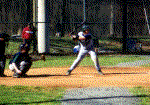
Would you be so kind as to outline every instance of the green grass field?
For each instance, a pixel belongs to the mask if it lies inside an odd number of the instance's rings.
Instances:
[[[135,96],[140,97],[141,97],[141,103],[138,104],[143,105],[150,105],[150,87],[148,88],[138,87],[134,87],[136,88],[132,88],[131,91]]]
[[[0,88],[0,105],[12,104],[14,105],[15,103],[15,105],[19,104],[23,105],[24,104],[30,104],[34,105],[37,104],[41,104],[46,105],[44,104],[54,105],[54,104],[56,105],[60,103],[58,100],[59,99],[63,96],[63,93],[64,89],[62,88],[56,87],[52,88],[40,87],[35,87],[19,86],[7,86],[1,85]]]
[[[66,89],[58,88],[53,88],[35,87],[17,86],[0,86],[0,104],[42,104],[42,105],[49,104],[53,105],[54,104],[58,104],[60,103],[56,100],[62,97],[63,96],[62,92]],[[31,68],[53,67],[70,67],[73,62],[76,58],[76,55],[72,56],[46,56],[46,61],[39,61],[33,62],[33,64]],[[131,62],[139,60],[146,60],[150,59],[146,56],[130,55],[107,55],[99,55],[98,57],[100,65],[101,66],[114,66],[120,63]],[[8,48],[6,49],[6,53],[9,54],[13,54],[17,52],[18,52],[18,48],[21,43],[22,42],[10,42]],[[83,60],[79,66],[94,66],[94,65],[90,57],[88,56],[86,56]],[[58,41],[53,42],[53,46],[57,47],[63,45],[68,46],[66,47],[71,47],[75,44],[73,42],[71,45],[67,44],[70,43],[70,39],[69,38],[66,42],[65,38],[63,41],[68,43],[56,43]],[[144,91],[147,92],[143,94],[149,95],[150,93],[150,91],[146,89],[140,88],[140,91]],[[134,91],[133,92],[138,95],[137,93],[139,88],[133,88]],[[143,97],[145,101],[142,103],[149,102],[149,100],[147,97]],[[10,59],[7,59],[6,68],[7,70],[9,64],[8,64]],[[150,64],[146,64],[148,65],[142,65],[145,67],[149,67],[150,65]],[[29,51],[32,52],[32,51],[33,50]]]
[[[76,58],[76,55],[72,56],[53,56],[49,55],[51,56],[46,56],[46,61],[44,62],[42,61],[38,61],[33,63],[32,68],[47,67],[63,67],[63,66],[67,67],[71,65]],[[98,57],[100,65],[103,66],[114,66],[118,64],[118,63],[129,62],[135,61],[138,60],[142,60],[149,59],[146,57],[129,55],[123,56],[115,55],[111,56],[99,55]],[[77,43],[78,42],[73,42],[70,37],[64,37],[60,38],[50,37],[50,46],[53,48],[50,48],[50,52],[53,53],[54,51],[59,53],[65,53],[73,50],[70,48],[73,48]],[[8,48],[6,48],[6,54],[14,54],[19,51],[19,45],[22,43],[19,41],[14,42],[10,41],[9,44]],[[93,64],[93,63],[89,56],[88,56],[84,58],[80,65],[81,66],[92,66]],[[113,40],[108,40],[104,39],[106,40],[99,40],[99,43],[104,45],[104,49],[106,49],[108,48],[107,44],[108,45],[113,42],[114,43],[118,42]],[[112,45],[114,46],[109,46],[110,47],[115,47],[115,49],[120,49],[120,46],[116,46]],[[62,49],[61,47],[67,47],[71,49]],[[8,70],[8,65],[9,59],[7,61],[6,67]],[[31,49],[29,53],[32,53],[33,49],[32,51],[33,46],[31,46]],[[60,47],[59,49],[54,48],[56,47]],[[148,66],[150,65],[146,65],[144,66]]]
[[[70,67],[72,63],[73,63],[76,58],[76,55],[72,56],[46,56],[46,60],[45,62],[43,61],[39,61],[33,62],[32,68],[36,68],[49,67]],[[122,56],[120,55],[114,55],[110,56],[112,55],[108,56],[110,55],[107,56],[103,55],[99,55],[98,57],[100,65],[103,66],[114,66],[120,63],[131,62],[141,60],[148,60],[148,57],[146,56],[139,56],[135,55],[137,56],[129,55]],[[79,66],[94,66],[94,64],[90,57],[91,56],[86,56],[81,62]],[[6,68],[7,70],[8,68],[8,63],[10,59],[7,59]],[[148,67],[150,65],[148,64],[149,65],[143,65]]]

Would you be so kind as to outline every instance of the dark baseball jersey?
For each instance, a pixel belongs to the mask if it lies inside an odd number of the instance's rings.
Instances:
[[[15,54],[10,62],[11,63],[9,64],[14,63],[17,65],[18,68],[20,64],[22,61],[28,62],[31,62],[31,58],[28,53],[23,53],[19,52]]]
[[[9,35],[4,33],[0,33],[0,38],[3,38],[5,40],[0,40],[1,51],[0,52],[0,58],[1,60],[1,56],[2,58],[5,53],[5,50],[6,42],[10,41],[9,40]]]

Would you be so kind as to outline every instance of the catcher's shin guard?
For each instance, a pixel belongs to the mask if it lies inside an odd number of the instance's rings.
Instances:
[[[22,75],[26,74],[30,68],[32,64],[32,62],[28,62],[22,61],[20,64],[20,70],[22,71]]]

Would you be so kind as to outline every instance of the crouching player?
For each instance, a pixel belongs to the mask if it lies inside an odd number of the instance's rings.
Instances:
[[[22,77],[26,77],[27,76],[26,74],[30,68],[32,64],[32,61],[43,60],[45,61],[45,56],[41,55],[43,56],[39,59],[31,58],[28,53],[29,49],[29,47],[23,44],[24,45],[20,45],[20,52],[16,53],[13,57],[9,64],[9,68],[13,73],[14,71],[13,77],[18,78]]]

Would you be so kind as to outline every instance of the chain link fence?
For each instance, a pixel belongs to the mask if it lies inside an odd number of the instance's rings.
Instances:
[[[85,15],[86,13],[86,24],[89,25],[93,36],[94,36],[94,40],[98,42],[96,46],[98,49],[99,53],[103,53],[122,52],[123,43],[123,24],[124,26],[123,19],[124,12],[123,10],[124,4],[123,0],[86,0]],[[49,37],[50,47],[49,49],[50,53],[61,54],[69,54],[73,53],[73,47],[79,42],[74,42],[68,37],[68,33],[75,27],[80,25],[83,20],[84,16],[83,9],[83,0],[46,0],[46,25],[47,29],[48,29],[46,33]],[[21,35],[22,29],[26,26],[28,22],[33,22],[38,29],[38,0],[23,0],[19,1],[11,0],[1,0],[0,11],[0,31],[5,31],[12,36],[15,35]],[[127,30],[128,36],[127,47],[132,53],[139,52],[150,52],[149,44],[149,40],[148,23],[147,25],[146,17],[147,17],[149,21],[149,11],[150,11],[149,6],[150,0],[144,0],[142,1],[138,0],[127,0]],[[75,34],[81,30],[81,28],[76,30]],[[59,24],[60,22],[61,28],[57,27],[58,22]],[[8,49],[14,49],[9,47]],[[9,54],[12,51],[8,51]],[[147,11],[144,11],[144,7],[145,9]],[[60,31],[60,36],[59,34]]]

